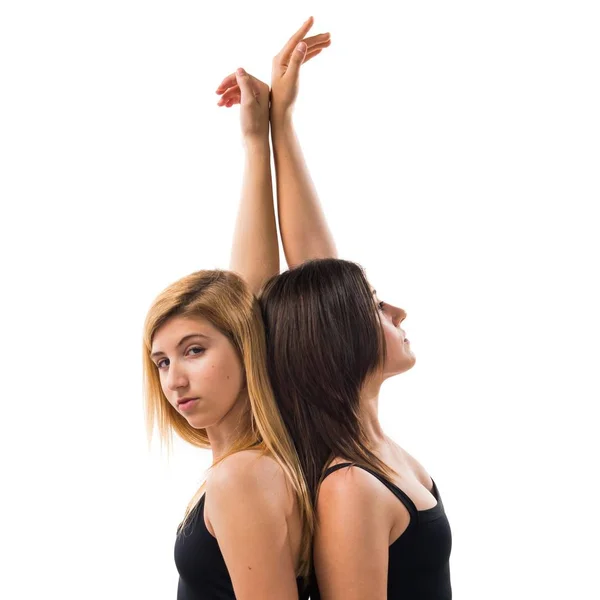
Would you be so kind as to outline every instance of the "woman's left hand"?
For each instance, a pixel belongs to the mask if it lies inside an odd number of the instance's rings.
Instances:
[[[219,106],[231,107],[235,104],[241,104],[240,121],[243,139],[268,137],[269,127],[269,101],[270,93],[269,86],[240,68],[234,73],[226,77],[220,85],[217,92],[223,94],[218,103]]]

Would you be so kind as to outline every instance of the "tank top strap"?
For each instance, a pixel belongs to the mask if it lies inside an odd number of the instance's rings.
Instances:
[[[347,466],[358,466],[354,464],[356,463],[347,462],[345,463],[340,463],[336,465],[329,467],[325,472],[323,476],[323,480],[324,479],[330,474],[338,470]]]
[[[358,467],[368,472],[382,483],[386,487],[401,501],[408,511],[412,519],[418,519],[418,511],[415,505],[408,495],[397,486],[383,477],[378,473],[364,466],[350,462],[340,463],[328,468],[323,475],[323,480],[330,474],[342,468],[350,466]]]

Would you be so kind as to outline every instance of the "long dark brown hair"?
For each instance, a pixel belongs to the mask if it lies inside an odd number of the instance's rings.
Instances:
[[[270,279],[264,287],[259,298],[267,337],[267,364],[272,386],[283,418],[296,447],[313,502],[315,502],[324,469],[336,456],[370,468],[389,478],[394,472],[379,459],[370,448],[359,415],[359,401],[361,388],[368,376],[381,370],[385,359],[385,345],[380,319],[371,288],[361,267],[355,263],[338,259],[319,259],[310,261]]]

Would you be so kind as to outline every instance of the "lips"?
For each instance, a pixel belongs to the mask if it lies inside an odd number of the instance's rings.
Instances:
[[[188,403],[192,401],[196,400],[199,398],[189,397],[183,397],[185,398],[178,399],[177,402],[177,406],[179,407],[184,406]]]

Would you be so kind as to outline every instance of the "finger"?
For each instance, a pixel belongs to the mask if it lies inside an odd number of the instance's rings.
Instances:
[[[236,70],[236,76],[237,84],[239,85],[241,94],[241,103],[256,101],[260,94],[259,87],[254,78],[246,72],[242,67]]]
[[[235,74],[235,72],[226,77],[217,88],[216,93],[220,93],[226,89],[233,86],[233,85],[237,85]]]
[[[251,87],[252,87],[255,96],[257,97],[260,95],[262,82],[253,76],[248,73],[246,73],[249,78]],[[224,92],[225,93],[231,89],[238,89],[239,91],[239,86],[235,80],[232,85],[229,89]]]
[[[299,75],[299,70],[301,65],[304,61],[307,53],[307,47],[304,42],[300,42],[295,48],[292,53],[289,59],[289,63],[288,67],[284,76],[286,79],[291,78],[296,81]]]
[[[228,98],[230,99],[224,100],[219,100],[217,104],[217,106],[221,107],[223,106],[227,107],[230,106],[229,102],[233,101],[235,104],[236,100],[238,103],[241,99],[242,98],[238,95],[239,96]]]
[[[330,39],[322,42],[315,43],[311,46],[312,45],[308,45],[308,47],[307,54],[317,49],[322,49],[330,46],[331,45],[331,41]],[[302,40],[305,42],[306,44],[306,40]]]
[[[255,93],[251,83],[250,77],[248,73],[242,68],[238,68],[235,74],[237,83],[240,88],[241,96],[242,99],[247,98],[254,98]]]
[[[297,45],[305,36],[312,26],[314,22],[312,15],[289,40],[284,47],[280,53],[281,56],[287,57],[293,50]]]
[[[215,92],[218,94],[225,92],[229,88],[237,86],[236,74],[232,73],[223,80]],[[257,93],[259,93],[259,85],[260,81],[253,76],[248,74]]]
[[[234,78],[233,81],[228,84],[223,85],[216,89],[216,93],[222,95],[228,92],[233,89],[239,89],[239,86]],[[252,77],[250,75],[251,79],[251,85],[254,90],[257,95],[260,90],[254,81],[252,81]]]
[[[233,94],[223,99],[223,98],[218,101],[218,106],[226,106],[228,102],[232,100],[237,101],[241,101],[241,93],[236,93],[238,94]]]
[[[241,91],[238,85],[235,85],[224,92],[218,102],[218,104],[223,104],[227,101],[233,96],[237,95],[241,95]]]
[[[302,39],[308,46],[309,50],[315,45],[320,44],[326,41],[331,39],[331,35],[328,31],[327,33],[320,34]]]
[[[238,84],[224,91],[217,103],[218,106],[226,106],[228,101],[233,98],[239,101],[241,97],[241,90]],[[252,81],[251,84],[254,96],[257,100],[261,95],[260,89],[256,83],[256,81]]]
[[[319,49],[311,53],[307,53],[307,55],[304,60],[303,63],[304,64],[322,52],[322,49]]]

